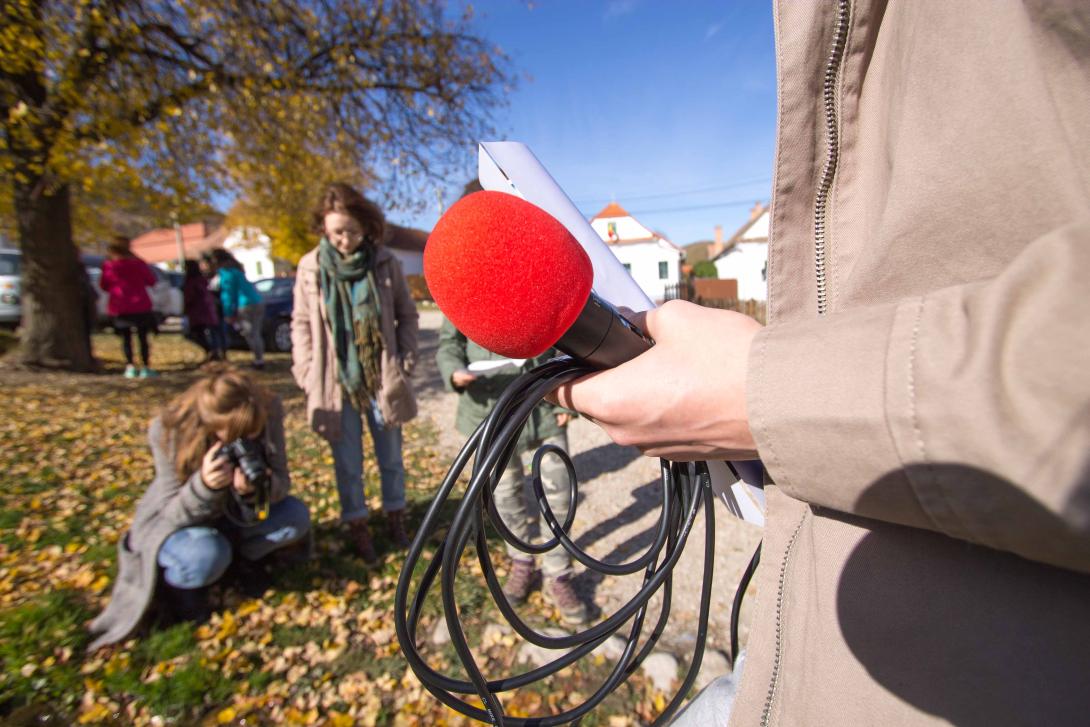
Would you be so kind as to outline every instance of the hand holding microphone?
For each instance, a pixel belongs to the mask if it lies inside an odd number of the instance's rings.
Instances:
[[[562,224],[539,208],[515,196],[497,192],[477,192],[458,201],[437,224],[425,249],[424,268],[429,287],[438,305],[457,328],[479,345],[506,356],[530,359],[552,346],[603,371],[562,386],[554,396],[558,403],[592,417],[617,443],[637,446],[647,454],[677,461],[708,459],[751,459],[757,455],[746,417],[745,394],[746,366],[750,344],[761,324],[746,316],[675,301],[629,320],[592,292],[593,270],[585,251]]]
[[[619,366],[598,372],[559,387],[550,398],[563,406],[579,411],[597,422],[617,444],[637,446],[646,455],[678,461],[711,460],[741,460],[757,458],[756,446],[748,425],[745,396],[747,360],[752,339],[762,326],[751,318],[735,312],[706,308],[682,301],[669,301],[660,308],[632,315],[632,323],[647,332],[656,342],[650,350]]]
[[[503,523],[491,493],[527,420],[540,399],[559,387],[559,401],[594,417],[616,441],[677,459],[752,455],[753,443],[745,416],[745,369],[749,342],[760,325],[741,315],[674,303],[630,321],[592,292],[593,268],[588,255],[563,225],[539,208],[517,197],[497,192],[479,192],[463,198],[449,209],[430,235],[424,255],[424,271],[432,296],[454,326],[470,340],[491,351],[515,359],[534,358],[554,346],[571,357],[549,361],[514,379],[456,457],[433,500],[409,550],[395,593],[395,626],[403,652],[417,677],[437,698],[463,714],[497,725],[558,725],[580,720],[636,669],[653,648],[669,619],[673,573],[700,511],[704,513],[704,565],[694,652],[683,681],[654,724],[666,723],[690,691],[699,670],[708,628],[714,568],[715,525],[712,474],[706,461],[687,464],[662,460],[661,507],[655,538],[644,553],[621,565],[596,559],[569,537],[578,506],[578,479],[567,452],[547,445],[535,452],[532,483],[548,529],[545,544],[521,540]],[[530,555],[561,547],[590,570],[614,576],[643,574],[639,591],[601,622],[573,635],[552,636],[534,631],[513,608],[496,579],[485,532],[488,523],[514,548]],[[528,642],[560,652],[550,663],[511,678],[489,679],[482,672],[459,622],[455,583],[463,554],[471,540],[493,600],[513,629]],[[623,652],[607,678],[591,697],[559,714],[530,718],[506,717],[499,695],[546,677],[584,657],[614,633],[628,631]],[[419,619],[428,591],[438,580],[449,637],[469,680],[452,678],[430,667],[418,650]],[[472,456],[474,465],[462,498],[437,552],[422,574],[415,594],[411,588],[427,542],[436,534],[441,512]],[[559,458],[569,474],[568,509],[562,523],[554,513],[543,488],[538,467],[546,454]],[[657,624],[643,638],[649,600],[662,591]],[[474,692],[482,699],[483,710],[457,695]],[[736,623],[732,620],[732,656],[737,652]]]

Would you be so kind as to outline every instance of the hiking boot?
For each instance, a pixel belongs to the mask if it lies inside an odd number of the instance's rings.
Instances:
[[[406,532],[404,520],[404,509],[387,512],[388,533],[390,539],[398,549],[406,549],[411,545],[411,540]]]
[[[563,575],[553,578],[548,578],[543,589],[543,594],[548,601],[557,607],[564,622],[575,625],[586,623],[588,619],[588,610],[586,604],[579,598],[571,584],[571,575]]]
[[[349,531],[349,537],[357,554],[368,564],[374,564],[378,562],[378,557],[373,544],[368,524],[364,518],[351,521],[348,525]]]
[[[502,588],[504,594],[512,604],[519,604],[526,600],[531,590],[536,571],[533,560],[517,559],[512,560],[511,570]]]

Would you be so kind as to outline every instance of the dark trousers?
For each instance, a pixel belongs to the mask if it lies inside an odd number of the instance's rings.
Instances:
[[[117,333],[121,337],[123,352],[127,363],[133,366],[134,362],[132,339],[133,328],[129,327],[126,327],[117,329]],[[150,366],[150,354],[148,340],[148,329],[144,327],[135,328],[136,331],[140,350],[141,359],[145,367]]]
[[[226,347],[223,335],[223,330],[219,323],[213,325],[195,324],[190,324],[185,335],[186,338],[202,348],[206,353],[223,352]]]

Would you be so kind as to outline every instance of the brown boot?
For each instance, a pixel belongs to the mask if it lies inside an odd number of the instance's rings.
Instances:
[[[411,540],[406,531],[404,519],[404,509],[386,512],[389,536],[394,545],[399,549],[406,549],[411,545]]]
[[[525,559],[513,559],[510,572],[502,588],[503,592],[511,603],[518,604],[526,600],[530,592],[536,573],[533,560]]]
[[[564,622],[574,625],[586,623],[588,619],[588,610],[586,604],[579,598],[570,582],[570,575],[563,575],[552,578],[547,578],[543,590],[543,594],[546,600],[556,606]]]
[[[361,518],[356,520],[351,521],[348,525],[349,531],[349,536],[356,552],[366,563],[373,564],[378,562],[378,557],[373,545],[367,520]]]

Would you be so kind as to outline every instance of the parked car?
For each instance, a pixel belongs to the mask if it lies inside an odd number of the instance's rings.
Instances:
[[[17,249],[0,248],[0,325],[13,328],[18,325],[21,315],[21,254]]]
[[[21,253],[18,249],[0,248],[0,326],[16,327],[21,319]],[[183,315],[182,274],[172,271],[166,271],[151,265],[157,283],[148,289],[154,311],[160,322],[169,317],[177,317]],[[97,296],[96,307],[100,324],[107,324],[109,317],[107,311],[108,296],[99,286],[104,256],[84,253],[81,257]]]
[[[160,322],[170,317],[181,317],[184,313],[184,302],[181,288],[183,278],[182,274],[174,271],[165,271],[155,266],[150,266],[156,278],[156,284],[147,289],[152,302],[153,311]],[[98,295],[97,304],[98,317],[100,322],[108,321],[107,305],[109,296],[99,286],[104,258],[102,255],[83,255],[83,260],[92,284]]]
[[[263,335],[267,350],[277,352],[291,352],[291,318],[293,307],[293,289],[295,280],[293,276],[260,279],[254,282],[255,287],[261,295],[265,306],[263,325]],[[247,343],[233,327],[228,326],[228,346],[233,349],[248,349]]]

